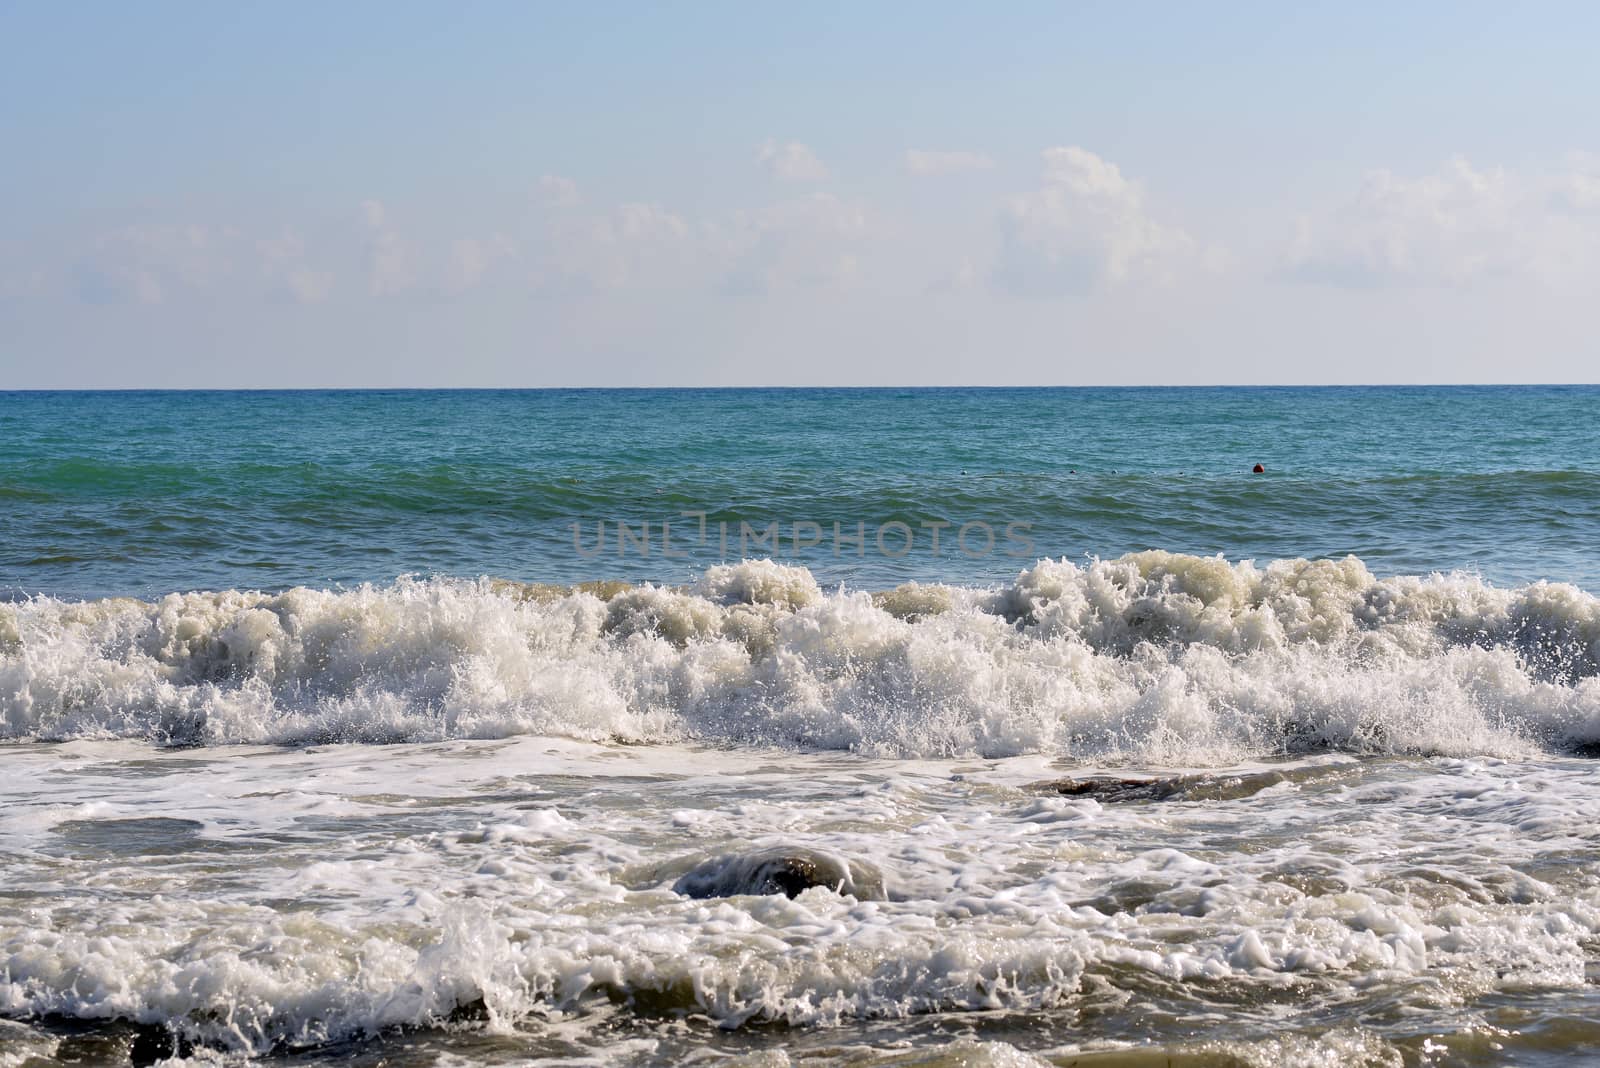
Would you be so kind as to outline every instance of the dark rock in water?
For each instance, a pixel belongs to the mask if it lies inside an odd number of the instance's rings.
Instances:
[[[819,886],[864,900],[883,900],[885,896],[881,874],[870,865],[808,849],[777,847],[743,854],[724,855],[703,862],[677,880],[672,889],[677,893],[698,899],[744,895],[765,895],[781,893],[792,899],[808,888]]]
[[[1099,777],[1059,780],[1037,784],[1033,789],[1062,796],[1089,797],[1104,803],[1128,803],[1174,801],[1224,801],[1248,798],[1269,787],[1288,782],[1302,786],[1335,781],[1351,774],[1352,765],[1316,766],[1225,775],[1197,775],[1142,779]]]
[[[123,1038],[131,1031],[131,1042],[127,1047],[127,1055],[132,1068],[148,1068],[171,1058],[188,1059],[205,1050],[221,1051],[222,1047],[203,1042],[196,1042],[163,1024],[127,1024],[117,1021],[116,1025]],[[480,996],[458,1003],[443,1019],[448,1024],[469,1024],[489,1021],[490,1014],[484,998]],[[270,1057],[287,1057],[320,1050],[338,1050],[338,1045],[328,1046],[316,1044],[303,1045],[280,1043],[271,1048]],[[81,1063],[107,1063],[105,1058],[81,1058]],[[408,1026],[402,1026],[401,1031],[413,1030]],[[63,1063],[80,1063],[64,1059]]]
[[[1082,779],[1066,779],[1039,785],[1040,791],[1075,797],[1089,797],[1101,802],[1111,803],[1168,800],[1181,791],[1182,778],[1144,780],[1109,778],[1086,778]]]
[[[484,998],[480,997],[463,1003],[458,1003],[446,1017],[446,1022],[454,1024],[484,1022],[490,1020],[490,1014]]]
[[[134,1036],[129,1049],[129,1059],[133,1068],[145,1068],[171,1058],[188,1059],[194,1055],[196,1048],[193,1042],[165,1026],[156,1024],[134,1024]]]

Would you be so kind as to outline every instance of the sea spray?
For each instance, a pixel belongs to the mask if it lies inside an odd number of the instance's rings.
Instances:
[[[996,589],[911,584],[887,591],[823,590],[807,570],[760,560],[713,567],[686,588],[611,583],[570,590],[489,580],[410,579],[349,589],[171,594],[153,603],[123,598],[73,603],[44,597],[0,606],[0,734],[9,739],[132,738],[171,744],[383,742],[541,734],[647,743],[702,741],[848,750],[888,757],[1048,755],[1067,758],[1198,764],[1316,751],[1510,756],[1584,748],[1600,741],[1600,599],[1566,583],[1503,588],[1465,574],[1377,578],[1357,559],[1255,563],[1150,551],[1084,565],[1045,559]]]

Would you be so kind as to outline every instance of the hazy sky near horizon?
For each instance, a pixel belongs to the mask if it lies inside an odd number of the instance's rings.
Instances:
[[[0,387],[1055,384],[1595,381],[1600,263],[1600,6],[1579,3],[1235,4],[543,4],[57,4],[0,0]]]

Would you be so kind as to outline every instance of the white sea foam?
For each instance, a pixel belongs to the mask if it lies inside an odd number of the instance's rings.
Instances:
[[[488,580],[410,580],[360,589],[172,594],[152,604],[122,598],[74,604],[45,598],[0,606],[0,736],[17,739],[121,737],[184,743],[387,741],[540,734],[647,742],[702,740],[845,749],[890,757],[1029,754],[1196,764],[1331,747],[1355,752],[1513,755],[1600,742],[1600,600],[1570,585],[1543,583],[1507,590],[1463,574],[1377,579],[1357,560],[1279,561],[1266,566],[1150,551],[1088,566],[1044,560],[999,590],[910,585],[883,593],[820,590],[807,570],[760,561],[713,568],[687,590],[646,585],[597,592],[553,590]]]
[[[1594,861],[1600,803],[1583,760],[1326,760],[1310,778],[1228,802],[1112,803],[1013,787],[1013,769],[796,754],[762,770],[744,754],[519,740],[400,746],[376,761],[371,749],[162,751],[123,741],[17,748],[0,798],[0,840],[23,896],[0,917],[0,1016],[158,1023],[201,1042],[243,1052],[354,1039],[399,1026],[443,1026],[457,1009],[482,1003],[486,1029],[507,1037],[623,1009],[650,1022],[689,1016],[728,1030],[766,1021],[808,1028],[974,1010],[1032,1013],[1033,1027],[1058,1018],[1074,1040],[1106,1037],[1070,1028],[1078,1010],[1184,997],[1190,1012],[1231,1004],[1257,1037],[1296,1006],[1312,1021],[1359,1005],[1431,1028],[1467,1006],[1519,996],[1581,998],[1600,916]],[[798,843],[845,866],[870,860],[885,892],[859,895],[816,885],[799,893],[690,898],[672,887],[700,863],[732,872],[727,856],[769,857]],[[1182,1020],[1165,1031],[1196,1064],[1231,1056],[1242,1063],[1400,1063],[1393,1046],[1371,1034],[1284,1035],[1264,1044],[1193,1038]],[[1021,1052],[993,1044],[972,1063],[1033,1063]],[[182,813],[199,829],[181,830],[149,821]]]

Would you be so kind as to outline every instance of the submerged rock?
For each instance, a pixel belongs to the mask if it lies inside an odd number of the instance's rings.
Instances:
[[[1358,764],[1335,764],[1221,775],[1203,774],[1141,779],[1104,777],[1068,778],[1038,784],[1033,788],[1041,792],[1074,797],[1088,797],[1103,803],[1127,803],[1173,801],[1223,801],[1249,798],[1270,787],[1285,783],[1303,786],[1335,781],[1347,777]]]
[[[180,1033],[160,1024],[135,1024],[128,1054],[130,1064],[135,1068],[146,1068],[172,1058],[188,1059],[194,1056],[197,1048],[194,1042]]]
[[[697,899],[745,895],[783,894],[792,899],[808,888],[819,886],[864,900],[884,900],[885,894],[881,874],[869,864],[806,848],[774,847],[741,854],[729,854],[706,860],[678,879],[673,887],[674,892]]]

